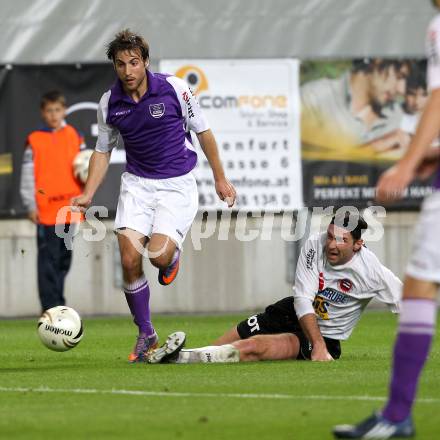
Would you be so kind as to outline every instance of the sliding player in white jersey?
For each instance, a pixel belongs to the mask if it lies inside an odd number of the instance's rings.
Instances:
[[[286,298],[266,308],[266,312],[249,317],[218,339],[215,345],[182,351],[185,340],[184,332],[177,332],[169,336],[167,342],[160,348],[151,352],[146,358],[149,363],[169,362],[182,363],[207,362],[231,362],[265,360],[309,359],[317,361],[327,361],[339,358],[341,354],[340,341],[348,339],[368,303],[375,298],[388,305],[393,312],[398,313],[402,283],[390,270],[383,266],[373,252],[366,248],[361,237],[362,232],[367,229],[367,224],[360,215],[347,214],[333,218],[326,232],[310,237],[303,246],[298,262],[295,281],[294,296]]]

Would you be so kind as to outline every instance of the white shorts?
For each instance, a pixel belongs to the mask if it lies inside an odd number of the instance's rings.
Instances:
[[[412,252],[407,268],[406,274],[416,279],[440,283],[440,229],[439,225],[440,211],[440,191],[436,191],[425,199],[423,203],[419,219],[414,232],[414,240]]]
[[[198,210],[198,193],[196,181],[192,173],[177,177],[165,179],[152,179],[140,177],[124,171],[121,180],[121,185],[115,221],[114,229],[129,228],[137,231],[148,237],[155,233],[168,235],[180,249],[187,233],[190,228]]]

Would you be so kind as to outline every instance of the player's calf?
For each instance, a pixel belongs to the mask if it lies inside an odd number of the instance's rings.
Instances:
[[[176,249],[173,257],[170,264],[165,268],[159,270],[158,278],[158,282],[163,285],[169,285],[174,281],[177,276],[179,270],[180,254],[180,250]]]

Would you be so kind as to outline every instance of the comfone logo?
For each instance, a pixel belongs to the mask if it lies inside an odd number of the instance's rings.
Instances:
[[[45,330],[47,330],[57,335],[59,334],[68,336],[72,336],[72,331],[68,330],[61,329],[47,324],[45,326]]]
[[[287,96],[283,95],[213,95],[209,93],[209,86],[206,74],[199,67],[192,65],[187,65],[178,69],[175,73],[176,76],[186,81],[193,92],[197,97],[201,108],[208,109],[239,108],[262,109],[266,108],[279,109],[286,109],[288,104]]]
[[[193,65],[188,65],[182,67],[176,71],[175,76],[181,78],[187,82],[193,92],[197,95],[204,91],[208,90],[208,82],[206,76],[203,71],[199,68]]]

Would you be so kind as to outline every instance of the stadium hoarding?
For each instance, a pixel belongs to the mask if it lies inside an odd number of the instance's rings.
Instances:
[[[218,140],[227,173],[236,186],[239,194],[237,208],[261,211],[293,210],[302,206],[301,174],[299,139],[299,64],[297,60],[220,60],[196,61],[204,76],[204,82],[198,85],[198,90],[207,87],[206,93],[200,90],[201,104]],[[4,218],[24,216],[25,212],[20,200],[19,188],[22,156],[27,135],[41,125],[39,106],[40,97],[45,91],[59,89],[66,97],[68,105],[66,121],[76,127],[85,137],[88,148],[94,148],[97,134],[96,109],[102,93],[109,88],[115,79],[113,67],[109,64],[32,65],[4,66],[0,67],[0,181],[0,216]],[[119,178],[125,167],[125,153],[122,146],[112,152],[112,159],[108,175],[95,197],[94,204],[106,206],[111,214],[115,212],[119,190]],[[201,210],[225,209],[226,205],[217,199],[210,169],[202,153],[196,172],[198,178]],[[189,62],[171,61],[161,62],[161,68],[175,73]],[[193,76],[186,78],[194,80]]]
[[[228,175],[238,188],[238,208],[270,211],[296,209],[303,203],[307,206],[352,205],[362,208],[373,202],[375,185],[380,174],[400,157],[412,135],[426,96],[424,61],[409,59],[391,60],[377,77],[380,85],[392,66],[397,74],[396,90],[385,91],[386,104],[381,107],[374,101],[353,115],[351,103],[357,98],[350,84],[356,75],[365,71],[375,59],[302,62],[300,79],[297,60],[164,60],[159,69],[183,76],[198,93],[198,98],[216,135]],[[67,120],[84,134],[89,148],[93,148],[96,141],[96,107],[101,95],[114,81],[114,71],[109,64],[0,66],[0,217],[17,217],[25,214],[19,195],[20,170],[24,144],[28,133],[40,126],[39,102],[42,92],[59,88],[66,96],[68,104]],[[113,152],[109,173],[93,203],[108,207],[110,214],[115,212],[119,187],[119,177],[125,167],[125,155],[123,148]],[[211,173],[203,154],[195,171],[199,182],[200,210],[224,209],[226,205],[216,200]],[[407,197],[393,206],[397,209],[417,209],[423,197],[432,190],[429,180],[414,182],[409,189]],[[299,90],[302,97],[301,133],[300,137]],[[323,118],[319,108],[327,108],[328,118]],[[344,136],[344,125],[348,120],[349,134]]]
[[[299,209],[303,206],[302,193],[299,116],[299,61],[294,59],[210,60],[169,60],[161,60],[159,65],[160,71],[178,76],[186,81],[197,98],[215,134],[223,164],[228,178],[235,185],[237,192],[237,202],[235,208],[250,211],[286,211]],[[216,194],[212,172],[194,136],[199,157],[198,164],[194,171],[199,189],[199,209],[208,211],[225,209],[226,205],[219,200]]]
[[[427,100],[426,75],[426,61],[422,59],[390,59],[365,58],[350,60],[303,62],[301,66],[301,133],[304,199],[306,206],[355,206],[361,208],[374,204],[375,187],[380,174],[398,160],[404,154],[415,131],[420,115]],[[418,209],[424,196],[431,193],[433,176],[427,179],[416,180],[408,189],[403,199],[388,208],[392,209]],[[438,156],[439,141],[431,145],[431,155]],[[425,170],[429,176],[429,168],[434,169],[433,163],[426,163]]]

